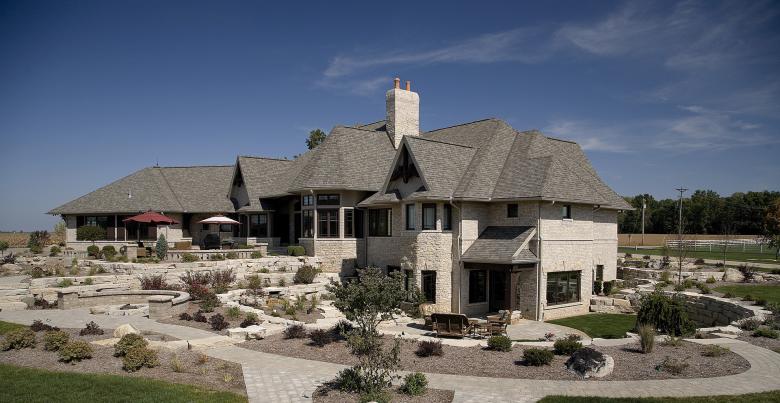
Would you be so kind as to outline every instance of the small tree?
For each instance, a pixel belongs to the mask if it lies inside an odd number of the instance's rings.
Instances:
[[[327,136],[321,129],[315,129],[310,132],[308,137],[306,140],[306,144],[309,150],[316,148],[319,145],[324,142]]]
[[[160,234],[160,235],[157,240],[156,244],[156,248],[155,248],[158,259],[164,259],[167,254],[168,248],[167,240],[166,239],[164,234]]]
[[[9,243],[6,241],[0,241],[0,256],[4,256],[4,252],[9,248]]]
[[[106,239],[106,232],[103,228],[96,226],[82,226],[77,229],[77,239],[79,240],[90,241],[94,244],[96,240]]]
[[[62,220],[61,220],[56,224],[55,225],[53,231],[53,237],[55,238],[55,242],[59,243],[60,242],[64,242],[66,238],[66,223]]]
[[[775,260],[780,259],[780,198],[774,200],[768,208],[764,218],[764,236],[768,245],[775,248]]]

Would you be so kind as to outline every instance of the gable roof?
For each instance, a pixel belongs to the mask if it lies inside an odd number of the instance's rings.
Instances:
[[[129,213],[134,213],[152,210],[166,212],[221,212],[234,210],[225,193],[214,190],[224,188],[224,184],[231,180],[232,166],[195,166],[193,167],[151,167],[145,168],[49,211],[49,214]]]
[[[477,150],[471,147],[421,138],[408,136],[403,139],[404,146],[408,147],[410,155],[417,166],[420,174],[424,179],[427,190],[414,192],[409,198],[449,198],[458,184],[461,180],[466,169]]]
[[[251,208],[259,208],[260,199],[288,195],[287,188],[286,175],[294,164],[293,160],[274,159],[270,158],[249,156],[239,156],[237,160],[236,171],[240,170],[249,198]]]
[[[537,227],[529,226],[488,226],[463,254],[462,260],[467,262],[494,263],[508,264],[515,263],[536,262],[538,257],[528,248],[528,243],[535,233]]]

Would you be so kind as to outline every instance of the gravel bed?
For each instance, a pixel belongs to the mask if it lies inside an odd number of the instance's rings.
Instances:
[[[391,389],[393,390],[388,391],[392,402],[397,403],[448,403],[454,400],[454,391],[435,389],[428,389],[424,395],[420,396],[409,396],[402,393],[396,388]],[[360,402],[359,395],[352,393],[348,393],[333,389],[327,385],[323,385],[318,388],[313,395],[314,402],[325,403]]]
[[[171,324],[190,327],[211,332],[212,333],[222,335],[227,335],[226,331],[219,332],[212,329],[210,324],[207,322],[197,322],[193,320],[190,321],[180,320],[178,315],[170,318],[157,319],[158,322],[162,323]],[[240,317],[235,319],[228,317],[226,312],[227,308],[223,306],[214,308],[214,312],[208,313],[204,313],[208,321],[208,319],[217,314],[221,314],[230,325],[229,328],[238,327],[244,318],[243,312]],[[198,305],[193,303],[194,304],[190,304],[186,312],[193,316],[200,308]]]
[[[657,344],[652,354],[641,354],[638,343],[612,347],[595,347],[595,349],[613,357],[616,366],[612,374],[599,380],[623,380],[715,377],[739,373],[749,369],[749,363],[739,355],[729,352],[719,357],[705,357],[700,354],[707,347],[684,341],[680,346],[674,347]],[[568,371],[564,365],[569,356],[556,356],[550,365],[538,367],[527,366],[522,363],[523,350],[530,347],[517,346],[510,352],[498,352],[477,347],[458,347],[443,345],[443,355],[436,357],[418,357],[415,353],[418,343],[404,339],[401,350],[401,366],[403,370],[473,376],[529,379],[580,380],[579,376]],[[348,351],[345,343],[340,341],[321,347],[311,346],[308,339],[285,339],[278,333],[263,340],[243,342],[241,347],[280,355],[350,365],[355,365],[357,361]],[[678,375],[655,369],[667,356],[685,360],[689,366]]]
[[[57,352],[43,350],[43,332],[38,332],[37,337],[37,344],[35,348],[0,352],[0,363],[48,370],[84,373],[109,374],[124,376],[150,378],[167,382],[189,384],[203,387],[212,390],[221,390],[246,395],[241,365],[205,356],[205,361],[201,360],[201,354],[193,351],[186,351],[175,353],[160,351],[159,356],[160,365],[154,368],[143,368],[138,371],[130,373],[122,370],[122,358],[112,356],[115,348],[93,345],[93,358],[72,364],[60,362]],[[79,339],[89,341],[112,337],[112,332],[107,330],[104,336],[78,336],[79,329],[61,329],[71,334],[71,340]],[[172,363],[175,358],[180,362],[180,372],[175,372]]]
[[[747,331],[746,334],[739,335],[738,339],[763,348],[776,351],[780,351],[780,339],[775,339],[764,337],[752,337],[752,331]]]

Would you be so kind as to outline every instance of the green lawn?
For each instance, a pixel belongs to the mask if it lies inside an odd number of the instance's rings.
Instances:
[[[716,291],[724,293],[729,293],[741,297],[750,294],[755,299],[764,299],[769,302],[780,303],[780,285],[726,285],[715,288]]]
[[[756,252],[742,252],[737,250],[733,250],[726,253],[726,260],[743,262],[768,263],[780,263],[779,261],[774,260],[775,254],[774,250],[764,251],[764,253]],[[651,255],[662,256],[664,251],[660,248],[650,248],[618,247],[618,253],[630,253],[635,257],[640,257],[646,255]],[[687,252],[685,257],[693,259],[700,258],[704,259],[723,260],[723,252],[700,250]],[[677,250],[669,247],[669,256],[673,258],[677,255]]]
[[[780,391],[728,396],[687,397],[677,398],[618,398],[596,397],[548,396],[540,400],[540,403],[668,403],[752,403],[775,402],[780,401]]]
[[[247,402],[246,397],[227,392],[216,392],[187,385],[168,383],[150,379],[125,377],[113,375],[86,374],[50,371],[0,364],[0,377],[2,385],[0,389],[0,402],[105,402],[147,402],[151,403],[162,402]]]
[[[15,329],[24,328],[25,326],[13,323],[8,322],[0,321],[0,335],[3,335],[8,332]]]
[[[549,323],[565,326],[577,329],[582,331],[592,338],[596,337],[603,338],[624,338],[626,332],[631,331],[635,328],[636,315],[594,313],[549,321]]]

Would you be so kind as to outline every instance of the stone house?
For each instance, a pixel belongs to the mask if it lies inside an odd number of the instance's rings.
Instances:
[[[616,278],[617,212],[632,208],[600,179],[577,143],[547,137],[536,130],[519,132],[499,119],[487,119],[425,132],[419,130],[419,95],[396,82],[386,95],[386,120],[364,125],[334,127],[324,143],[293,160],[239,156],[233,165],[212,167],[148,167],[50,211],[66,219],[68,246],[85,248],[87,243],[76,239],[76,228],[83,225],[104,226],[108,234],[104,244],[156,238],[164,230],[169,242],[190,241],[196,246],[207,230],[196,221],[219,212],[241,221],[241,226],[221,228],[245,244],[267,243],[271,248],[292,244],[304,245],[308,255],[319,257],[325,270],[351,275],[356,267],[376,266],[391,271],[402,271],[407,287],[418,287],[437,310],[477,315],[504,309],[520,310],[525,318],[544,320],[587,312],[594,280],[611,280]],[[125,227],[121,221],[125,216],[152,209],[175,218],[181,223],[167,227]]]

